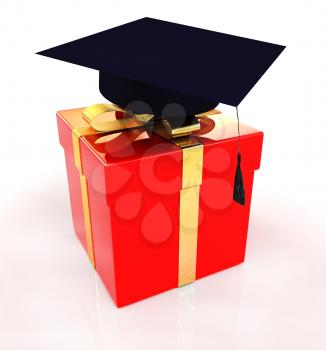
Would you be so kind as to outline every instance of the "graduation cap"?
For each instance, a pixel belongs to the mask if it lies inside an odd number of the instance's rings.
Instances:
[[[194,123],[195,115],[215,108],[219,102],[237,107],[244,98],[283,50],[284,46],[264,42],[168,22],[146,17],[120,26],[39,52],[38,54],[94,69],[99,70],[99,87],[101,94],[111,102],[136,114],[150,114],[167,119],[172,128]],[[239,151],[238,167],[241,175]],[[244,203],[244,196],[237,201]]]

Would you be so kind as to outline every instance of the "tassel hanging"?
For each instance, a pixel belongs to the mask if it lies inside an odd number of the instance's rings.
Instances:
[[[238,107],[236,107],[237,118],[238,128],[238,147],[237,164],[236,171],[234,179],[234,186],[233,197],[234,201],[235,201],[241,205],[245,205],[245,195],[243,177],[241,167],[241,160],[240,139],[240,126],[238,112]]]
[[[234,181],[234,188],[233,197],[234,201],[235,201],[240,204],[243,205],[245,204],[245,194],[244,190],[243,177],[241,167],[241,155],[242,154],[238,153],[238,158],[235,176]]]

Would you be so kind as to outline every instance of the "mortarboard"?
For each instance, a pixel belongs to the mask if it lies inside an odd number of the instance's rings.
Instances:
[[[170,103],[180,104],[184,109],[186,115],[191,116],[212,109],[219,103],[237,106],[267,70],[285,47],[264,42],[187,26],[150,18],[143,18],[135,21],[40,52],[38,54],[94,69],[99,70],[99,88],[104,97],[123,108],[135,101],[142,101],[149,105],[155,115],[168,117],[174,114],[173,108],[167,108]],[[137,113],[145,113],[149,111],[138,110]]]
[[[213,109],[220,103],[238,106],[283,50],[284,46],[192,27],[146,17],[120,26],[39,52],[38,54],[94,69],[99,70],[99,88],[102,95],[114,104],[138,114],[152,114],[166,118],[174,128],[194,119],[194,115]],[[235,187],[241,188],[242,178],[240,166],[240,151],[239,153]],[[244,203],[244,198],[237,201]]]

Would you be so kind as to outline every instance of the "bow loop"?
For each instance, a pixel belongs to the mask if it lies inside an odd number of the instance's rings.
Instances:
[[[114,104],[96,104],[83,109],[83,117],[90,125],[93,129],[99,133],[115,133],[137,128],[141,128],[149,130],[151,125],[154,131],[165,138],[172,138],[190,135],[193,132],[200,132],[202,122],[205,126],[205,120],[208,116],[219,113],[217,110],[212,110],[196,115],[198,122],[194,124],[172,129],[168,120],[160,119],[154,121],[154,115],[146,114],[134,114],[130,111],[124,109]],[[102,137],[96,141],[100,143],[106,142],[107,138],[106,137]],[[117,115],[117,113],[122,113],[122,117]]]

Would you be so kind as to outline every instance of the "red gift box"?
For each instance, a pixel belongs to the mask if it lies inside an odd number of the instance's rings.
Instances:
[[[242,164],[246,202],[244,207],[233,201],[233,183],[237,160],[238,144],[236,119],[228,117],[217,111],[215,115],[209,116],[209,127],[204,125],[194,138],[202,145],[203,164],[196,163],[192,164],[194,171],[202,168],[202,180],[200,186],[188,186],[192,190],[184,192],[185,154],[178,145],[153,133],[150,137],[143,129],[129,130],[108,135],[105,143],[98,144],[97,140],[104,135],[96,133],[82,117],[82,108],[57,112],[57,118],[60,142],[65,151],[65,156],[74,228],[77,235],[117,306],[124,306],[184,284],[180,282],[181,268],[186,273],[193,271],[193,278],[197,279],[243,262],[245,252],[254,170],[259,169],[263,137],[263,133],[245,125],[240,124]],[[196,227],[196,241],[188,242],[187,228],[194,220]],[[198,189],[199,203],[197,207],[194,198],[196,188]],[[187,258],[186,254],[193,254],[193,260]],[[180,236],[182,230],[187,233]]]

